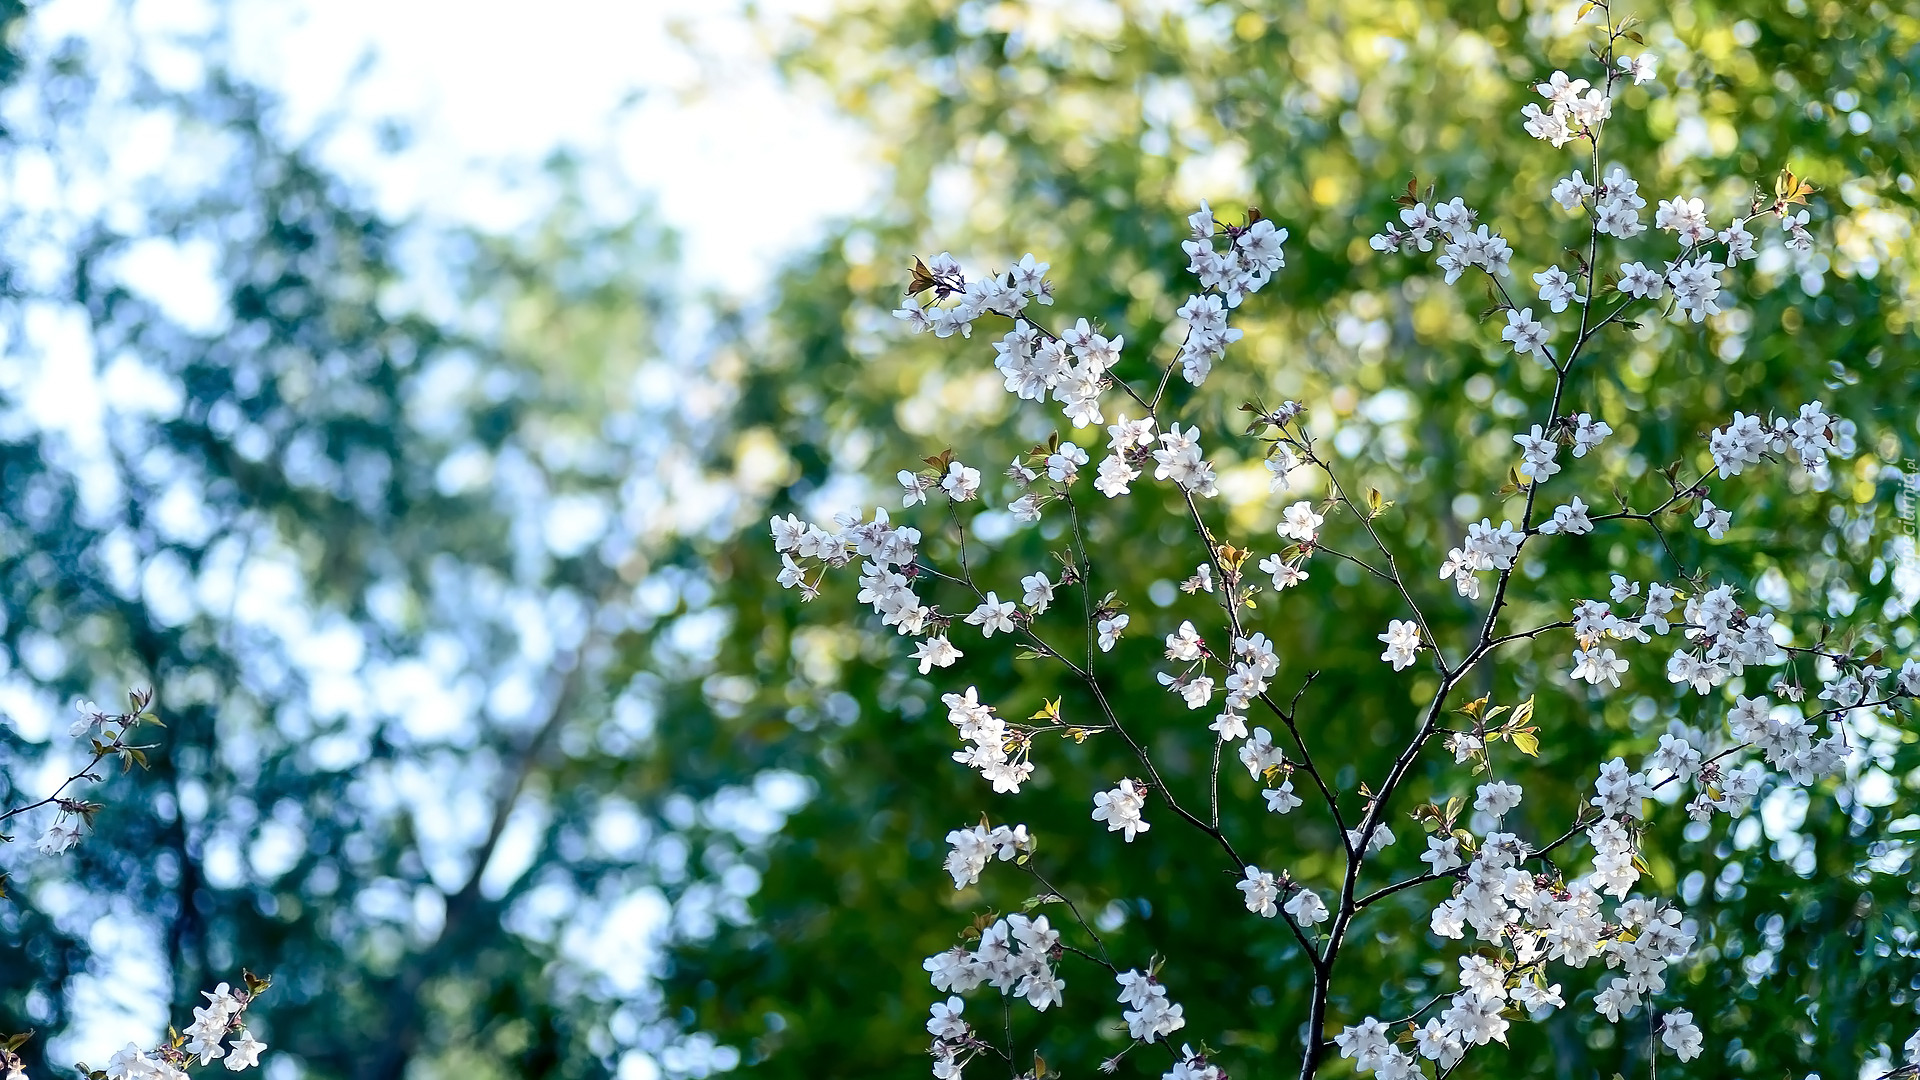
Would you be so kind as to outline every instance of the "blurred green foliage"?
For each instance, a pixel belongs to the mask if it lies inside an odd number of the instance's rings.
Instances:
[[[1248,397],[1302,400],[1354,491],[1377,486],[1395,505],[1379,524],[1451,646],[1473,631],[1477,611],[1432,574],[1469,519],[1518,515],[1495,494],[1550,381],[1479,323],[1479,286],[1446,287],[1427,261],[1374,254],[1365,245],[1411,177],[1465,200],[1514,243],[1516,279],[1559,260],[1585,229],[1546,198],[1553,180],[1584,161],[1526,138],[1517,116],[1534,80],[1589,60],[1569,3],[1358,0],[1178,5],[887,0],[843,7],[789,43],[794,76],[823,84],[887,146],[895,184],[885,203],[788,273],[740,389],[741,445],[778,444],[791,463],[773,512],[823,516],[863,498],[895,506],[891,474],[949,446],[989,476],[1058,423],[1053,409],[1012,407],[983,340],[908,338],[893,319],[910,256],[950,249],[976,270],[1036,253],[1060,289],[1048,319],[1102,321],[1130,343],[1118,375],[1141,385],[1172,352],[1167,330],[1188,290],[1178,240],[1199,197],[1230,218],[1251,203],[1292,231],[1287,268],[1236,317],[1247,335],[1199,393],[1175,382],[1175,400],[1221,467],[1223,496],[1204,510],[1221,539],[1270,551],[1278,507],[1234,407]],[[967,659],[930,679],[914,675],[899,639],[855,608],[850,572],[809,607],[775,586],[771,544],[757,531],[713,551],[733,625],[717,664],[754,675],[758,689],[732,722],[735,768],[791,767],[816,778],[818,794],[770,847],[752,921],[676,947],[668,985],[681,1022],[743,1047],[755,1076],[924,1076],[925,1007],[936,997],[918,966],[984,911],[1010,912],[1043,888],[1004,863],[958,894],[939,870],[945,832],[980,818],[1030,824],[1047,878],[1102,923],[1122,967],[1166,957],[1162,978],[1187,1011],[1186,1040],[1209,1042],[1234,1077],[1293,1076],[1311,974],[1283,927],[1247,917],[1219,853],[1162,810],[1149,837],[1125,847],[1088,819],[1090,793],[1137,768],[1110,740],[1040,748],[1036,780],[1017,796],[997,796],[948,756],[955,743],[937,696],[972,683],[1010,719],[1059,695],[1070,718],[1092,715],[1083,688],[1013,645],[956,632]],[[1607,334],[1580,366],[1567,405],[1610,422],[1616,452],[1574,463],[1551,483],[1606,509],[1614,486],[1642,509],[1666,494],[1655,471],[1675,460],[1691,476],[1707,465],[1703,434],[1733,411],[1790,410],[1815,397],[1859,425],[1859,453],[1820,491],[1781,467],[1715,487],[1737,524],[1722,543],[1675,522],[1670,554],[1647,529],[1605,528],[1528,559],[1506,625],[1518,629],[1564,618],[1571,597],[1603,595],[1609,573],[1674,580],[1678,563],[1744,590],[1772,572],[1791,590],[1782,620],[1809,642],[1829,617],[1904,656],[1916,629],[1898,594],[1897,466],[1915,455],[1914,98],[1920,6],[1771,1],[1624,7],[1662,61],[1660,82],[1623,93],[1605,149],[1654,199],[1699,193],[1721,221],[1787,165],[1819,186],[1814,213],[1824,253],[1802,267],[1771,259],[1732,274],[1737,312]],[[1851,1075],[1917,1026],[1919,901],[1900,831],[1911,827],[1920,745],[1907,715],[1873,744],[1870,767],[1894,779],[1869,806],[1850,783],[1701,834],[1670,806],[1649,839],[1651,891],[1680,898],[1701,928],[1698,958],[1673,970],[1662,1007],[1690,1007],[1709,1036],[1706,1057],[1660,1075]],[[1386,586],[1319,559],[1307,584],[1261,606],[1252,623],[1280,646],[1280,694],[1322,672],[1301,706],[1310,743],[1348,791],[1382,776],[1434,686],[1431,674],[1387,672],[1372,636],[1404,611]],[[1626,686],[1601,696],[1567,681],[1564,642],[1512,647],[1472,690],[1507,704],[1538,694],[1539,760],[1502,752],[1499,773],[1526,786],[1521,835],[1545,840],[1564,830],[1601,759],[1644,754],[1673,720],[1717,728],[1725,704],[1676,694],[1657,643],[1639,650]],[[1104,682],[1185,800],[1203,797],[1211,735],[1152,681],[1161,637],[1185,617],[1210,627],[1218,607],[1172,592],[1201,555],[1173,501],[1158,486],[1091,514],[1095,596],[1114,589],[1131,606],[1134,635],[1100,665]],[[1330,1019],[1405,1015],[1452,981],[1452,957],[1425,928],[1432,890],[1408,890],[1364,916],[1342,957]],[[1568,1009],[1511,1031],[1512,1051],[1476,1051],[1455,1075],[1573,1077],[1645,1074],[1646,1023],[1608,1024],[1591,1011],[1591,968],[1567,978]],[[1228,765],[1222,823],[1250,858],[1328,889],[1337,884],[1336,837],[1323,809],[1266,816],[1242,769]],[[1068,958],[1064,1009],[1012,1014],[1018,1042],[1069,1076],[1123,1047],[1109,978]],[[1058,517],[973,547],[974,575],[1004,596],[1066,544]],[[1396,801],[1400,840],[1362,885],[1411,875],[1421,845],[1404,813],[1423,799],[1466,791],[1465,771],[1428,755]],[[923,529],[936,565],[955,561],[936,506],[894,515]],[[1077,599],[1039,625],[1070,641]],[[1134,1053],[1121,1072],[1158,1076],[1159,1051]],[[1354,549],[1355,522],[1335,518],[1331,542]],[[929,588],[949,612],[972,602]]]

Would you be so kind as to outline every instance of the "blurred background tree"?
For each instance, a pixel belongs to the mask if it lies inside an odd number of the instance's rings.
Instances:
[[[653,757],[665,681],[698,679],[718,640],[707,586],[671,566],[688,535],[725,534],[760,480],[711,472],[728,398],[727,359],[675,313],[675,240],[651,218],[607,225],[587,210],[583,165],[551,163],[557,196],[539,227],[511,237],[423,232],[369,210],[361,194],[274,133],[271,99],[211,64],[187,80],[96,41],[44,39],[13,4],[7,138],[0,150],[5,187],[5,431],[0,437],[3,765],[8,805],[32,800],[75,751],[65,731],[76,696],[114,702],[127,687],[154,686],[166,725],[148,770],[106,782],[97,834],[58,861],[32,852],[43,819],[27,818],[3,856],[13,897],[0,912],[0,1028],[43,1032],[25,1051],[39,1077],[181,1022],[202,991],[251,967],[276,979],[252,1017],[276,1076],[606,1076],[632,1047],[706,1068],[709,1046],[658,1024],[649,939],[677,917],[653,883],[685,877],[668,756]],[[746,774],[722,790],[712,816],[750,846],[806,793],[800,778]],[[682,923],[736,916],[753,879],[710,857],[701,868],[720,877],[679,897]],[[698,726],[674,724],[672,741],[699,744]]]
[[[925,957],[982,909],[1010,910],[1035,890],[1004,873],[955,895],[938,869],[944,832],[978,816],[1082,825],[1041,834],[1041,857],[1129,956],[1173,955],[1166,977],[1235,1077],[1278,1075],[1268,1054],[1296,1043],[1307,974],[1285,937],[1262,925],[1223,945],[1215,928],[1246,925],[1229,882],[1167,827],[1123,850],[1084,819],[1087,793],[1125,768],[1106,745],[1049,751],[1029,792],[994,801],[956,764],[937,692],[841,591],[807,610],[775,586],[765,516],[891,500],[891,472],[951,444],[986,469],[1047,434],[1037,414],[1011,414],[983,342],[905,340],[893,318],[910,255],[951,248],[973,264],[1051,260],[1061,313],[1123,329],[1137,375],[1186,294],[1176,239],[1197,198],[1234,215],[1251,202],[1293,230],[1287,271],[1243,310],[1247,332],[1205,400],[1302,399],[1352,475],[1397,502],[1384,524],[1410,566],[1435,567],[1468,518],[1497,513],[1512,424],[1540,380],[1477,324],[1478,298],[1364,246],[1411,175],[1480,206],[1536,269],[1574,235],[1544,193],[1565,162],[1518,131],[1527,82],[1580,59],[1569,5],[1368,0],[1176,4],[885,2],[845,5],[783,46],[792,78],[825,86],[893,152],[891,192],[745,306],[685,295],[669,230],[652,217],[610,225],[592,212],[590,164],[554,162],[558,196],[539,228],[505,237],[409,229],[274,131],[271,99],[209,64],[192,79],[44,36],[21,6],[1,4],[6,77],[0,457],[1,772],[27,796],[64,761],[67,702],[153,684],[167,728],[152,771],[110,781],[99,835],[56,863],[17,843],[0,852],[13,883],[0,925],[1,1026],[51,1034],[28,1045],[35,1074],[120,1043],[101,1018],[153,1030],[245,964],[277,975],[256,1024],[287,1076],[441,1076],[924,1075]],[[1727,413],[1820,399],[1860,424],[1860,454],[1818,495],[1818,518],[1752,484],[1727,547],[1686,538],[1678,556],[1778,596],[1803,634],[1826,612],[1885,610],[1889,646],[1909,650],[1917,576],[1882,468],[1914,456],[1912,87],[1920,22],[1913,5],[1754,1],[1641,10],[1663,79],[1630,94],[1612,149],[1654,196],[1704,189],[1721,216],[1787,163],[1815,181],[1826,256],[1763,259],[1737,291],[1754,299],[1703,327],[1653,326],[1608,340],[1575,399],[1635,450],[1614,480],[1637,492]],[[1775,795],[1730,834],[1661,833],[1655,845],[1713,873],[1653,872],[1702,921],[1703,959],[1675,982],[1712,1040],[1695,1073],[1844,1075],[1915,1026],[1914,887],[1897,827],[1913,816],[1914,738],[1889,731],[1860,780],[1805,802]],[[1325,673],[1305,704],[1314,738],[1355,748],[1364,780],[1410,714],[1409,683],[1380,679],[1370,631],[1396,612],[1385,592],[1326,567],[1262,619],[1296,681],[1310,658]],[[1604,700],[1564,689],[1559,654],[1513,655],[1486,693],[1541,693],[1541,772],[1646,746],[1682,705],[1650,664]],[[1125,696],[1160,707],[1150,673],[1159,632],[1206,607],[1177,593],[1179,524],[1139,500],[1094,545],[1135,538],[1099,571],[1144,622],[1115,664]],[[1413,895],[1376,915],[1337,992],[1336,1015],[1405,1005],[1443,979]],[[1513,1056],[1472,1058],[1460,1075],[1601,1076],[1644,1068],[1645,1038],[1616,1035],[1579,1001],[1548,1024],[1516,1029]],[[1119,1047],[1095,1033],[1116,1008],[1101,978],[1069,971],[1065,1015],[1022,1037],[1076,1075]],[[1672,574],[1645,536],[1599,534],[1526,584],[1541,599],[1593,593],[1608,573]],[[1229,826],[1302,876],[1326,875],[1332,826],[1303,811],[1276,825],[1232,786]],[[1273,525],[1259,462],[1233,458],[1225,412],[1193,415],[1224,453],[1215,528],[1251,539]],[[952,676],[993,688],[1009,716],[1072,688],[978,641]],[[1005,581],[1040,566],[1059,535],[987,524],[985,574]],[[1172,723],[1152,735],[1174,783],[1196,783],[1199,741]],[[1564,823],[1579,784],[1529,785],[1528,828]]]

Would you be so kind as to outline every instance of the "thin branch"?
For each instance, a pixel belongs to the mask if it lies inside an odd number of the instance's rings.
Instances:
[[[84,778],[98,783],[101,779],[93,774],[93,770],[112,753],[117,751],[119,744],[117,738],[112,747],[96,753],[84,768],[68,777],[49,795],[38,801],[20,806],[0,814],[0,823],[9,820],[14,817],[57,802],[70,786]]]

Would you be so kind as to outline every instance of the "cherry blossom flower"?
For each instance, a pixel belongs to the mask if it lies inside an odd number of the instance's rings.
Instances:
[[[1538,287],[1540,299],[1549,305],[1550,310],[1555,313],[1564,312],[1570,303],[1584,302],[1584,297],[1579,295],[1575,283],[1556,265],[1533,275],[1533,279]]]
[[[1500,818],[1518,806],[1522,799],[1522,790],[1519,786],[1509,783],[1496,781],[1478,786],[1474,803],[1475,809],[1485,812],[1495,818]]]
[[[1390,620],[1388,632],[1378,635],[1378,639],[1387,645],[1380,658],[1390,663],[1397,672],[1414,663],[1420,645],[1418,625],[1411,620]]]
[[[1665,293],[1665,280],[1661,274],[1638,261],[1621,264],[1617,287],[1621,292],[1638,299],[1659,299]]]
[[[1593,197],[1596,190],[1594,186],[1587,182],[1579,170],[1575,171],[1557,182],[1551,192],[1552,199],[1564,209],[1570,211],[1580,209],[1586,200]]]
[[[1502,340],[1510,342],[1516,353],[1521,355],[1536,354],[1545,364],[1545,350],[1548,333],[1544,324],[1534,319],[1530,308],[1522,309],[1510,309],[1507,313],[1508,325],[1502,332]]]
[[[1280,536],[1297,540],[1304,543],[1312,543],[1317,540],[1318,531],[1325,520],[1323,516],[1316,512],[1310,502],[1300,501],[1287,507],[1277,531]]]
[[[940,488],[955,502],[964,502],[972,499],[977,492],[981,481],[981,475],[978,470],[965,466],[959,461],[950,462],[947,473],[940,480]]]
[[[1285,814],[1302,805],[1303,801],[1295,792],[1290,779],[1282,782],[1278,787],[1266,789],[1262,792],[1269,812],[1279,814]]]
[[[1326,921],[1330,916],[1328,908],[1316,892],[1302,886],[1288,898],[1282,909],[1302,926],[1314,926]]]
[[[1237,884],[1237,888],[1242,891],[1245,905],[1248,911],[1271,919],[1279,913],[1277,901],[1281,890],[1274,875],[1250,865],[1244,869],[1245,879]]]
[[[1662,1025],[1661,1042],[1683,1062],[1699,1056],[1702,1050],[1703,1040],[1702,1032],[1693,1022],[1693,1014],[1686,1010],[1675,1010],[1665,1015]]]
[[[1132,780],[1123,778],[1114,789],[1095,793],[1092,820],[1107,822],[1109,832],[1122,832],[1126,842],[1131,843],[1136,835],[1149,831],[1151,825],[1143,819],[1145,795],[1137,791]]]
[[[1169,660],[1180,662],[1194,662],[1200,660],[1204,653],[1205,646],[1191,621],[1183,621],[1175,633],[1166,636],[1166,655]]]
[[[60,855],[78,845],[84,834],[81,822],[77,819],[69,821],[62,817],[51,824],[37,842],[37,847],[41,854],[49,856]]]
[[[1647,52],[1634,57],[1620,56],[1616,62],[1621,70],[1630,75],[1634,84],[1638,85],[1652,80],[1656,77],[1658,58],[1655,53]]]
[[[1055,587],[1044,572],[1037,572],[1021,578],[1021,586],[1023,590],[1023,603],[1036,614],[1045,613],[1053,599]]]
[[[1589,508],[1577,494],[1566,504],[1556,507],[1549,519],[1541,523],[1539,530],[1542,534],[1552,535],[1563,533],[1570,535],[1582,535],[1592,532],[1593,526],[1588,514]]]
[[[983,637],[991,638],[996,632],[1011,633],[1016,629],[1015,615],[1016,607],[1013,601],[1000,602],[995,592],[989,591],[984,599],[964,620],[968,624],[980,627]]]
[[[919,671],[922,675],[929,674],[934,667],[946,668],[950,666],[965,654],[951,643],[946,635],[936,635],[916,643],[913,656],[919,665]]]

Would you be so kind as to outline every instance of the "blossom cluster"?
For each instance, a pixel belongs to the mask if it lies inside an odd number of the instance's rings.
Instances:
[[[967,748],[952,754],[955,760],[979,770],[997,793],[1014,793],[1032,774],[1034,767],[1029,757],[1031,743],[1021,732],[1012,732],[1007,723],[995,714],[994,708],[979,701],[976,688],[969,686],[964,694],[948,693],[943,700],[949,710],[949,719],[958,729],[961,739],[969,744]]]
[[[1711,432],[1710,451],[1718,475],[1723,479],[1741,474],[1747,465],[1757,463],[1768,455],[1782,456],[1791,448],[1808,471],[1816,471],[1826,464],[1829,452],[1846,458],[1853,453],[1854,429],[1850,421],[1840,420],[1826,413],[1821,402],[1817,400],[1802,406],[1795,418],[1775,416],[1769,426],[1756,416],[1736,411],[1729,424]]]
[[[203,993],[208,1005],[194,1008],[194,1023],[156,1049],[146,1050],[131,1042],[113,1055],[104,1070],[90,1070],[83,1064],[77,1067],[90,1080],[186,1080],[189,1066],[206,1065],[219,1059],[228,1071],[239,1072],[258,1065],[266,1044],[255,1038],[245,1025],[245,1012],[271,982],[245,972],[241,988],[223,982]]]
[[[958,1080],[967,1060],[989,1045],[978,1038],[961,1017],[965,1002],[960,996],[985,983],[1005,994],[1024,999],[1040,1012],[1061,1003],[1064,984],[1052,965],[1059,955],[1058,934],[1043,916],[1033,919],[1016,913],[993,923],[980,933],[977,948],[971,952],[960,945],[929,958],[922,965],[931,975],[935,989],[955,995],[933,1006],[927,1029],[933,1037],[934,1076]]]
[[[960,945],[927,958],[923,964],[937,990],[955,995],[933,1006],[927,1029],[933,1036],[934,1075],[945,1080],[957,1080],[968,1059],[986,1047],[961,1017],[964,1006],[961,996],[984,984],[1025,1001],[1040,1012],[1060,1003],[1066,983],[1058,975],[1053,963],[1060,957],[1059,933],[1050,926],[1047,918],[1013,914],[994,922],[979,933],[977,947],[971,951]]]
[[[977,948],[971,952],[959,946],[928,958],[923,964],[938,990],[964,994],[983,984],[1026,1000],[1039,1011],[1061,1002],[1065,982],[1056,974],[1052,963],[1059,958],[1059,933],[1050,926],[1046,915],[1030,918],[1020,913],[997,920],[980,933]]]
[[[950,831],[945,838],[951,849],[946,861],[946,868],[953,878],[957,890],[977,882],[990,859],[996,858],[1007,861],[1032,851],[1033,845],[1025,825],[988,827],[983,823],[967,829]]]
[[[1225,680],[1223,710],[1209,726],[1223,742],[1231,742],[1247,736],[1246,712],[1253,701],[1267,692],[1269,680],[1279,671],[1279,660],[1276,650],[1263,632],[1232,639]],[[1190,621],[1184,621],[1176,633],[1166,636],[1167,656],[1170,660],[1200,662],[1209,654]],[[1203,707],[1211,700],[1213,680],[1206,676],[1189,674],[1176,679],[1162,674],[1162,682],[1179,690],[1191,710]]]
[[[1538,854],[1516,835],[1495,829],[1478,839],[1462,834],[1432,835],[1424,859],[1436,874],[1456,878],[1454,892],[1433,909],[1430,928],[1437,937],[1458,940],[1471,928],[1477,940],[1494,949],[1459,958],[1459,990],[1438,1015],[1406,1030],[1413,1052],[1399,1048],[1384,1023],[1370,1017],[1344,1029],[1335,1042],[1356,1067],[1383,1077],[1409,1078],[1420,1075],[1416,1058],[1434,1061],[1441,1070],[1450,1069],[1470,1048],[1505,1039],[1511,1006],[1537,1018],[1566,1005],[1561,983],[1548,981],[1547,964],[1554,961],[1578,970],[1597,958],[1618,971],[1595,998],[1594,1009],[1612,1022],[1640,1007],[1645,996],[1663,990],[1666,966],[1688,955],[1695,935],[1676,906],[1626,895],[1639,874],[1633,867],[1641,800],[1652,794],[1644,774],[1629,774],[1618,759],[1603,766],[1593,802],[1604,813],[1587,832],[1595,847],[1595,871],[1586,879],[1563,880],[1555,873],[1529,873],[1523,865]],[[1516,784],[1493,782],[1480,786],[1474,806],[1497,820],[1518,806],[1524,794]],[[1699,1052],[1698,1031],[1678,1049],[1683,1061]],[[1677,1032],[1690,1021],[1690,1014],[1672,1013],[1666,1022]],[[1602,893],[1622,898],[1614,912],[1606,911]],[[1478,843],[1471,861],[1462,861],[1462,850]]]

